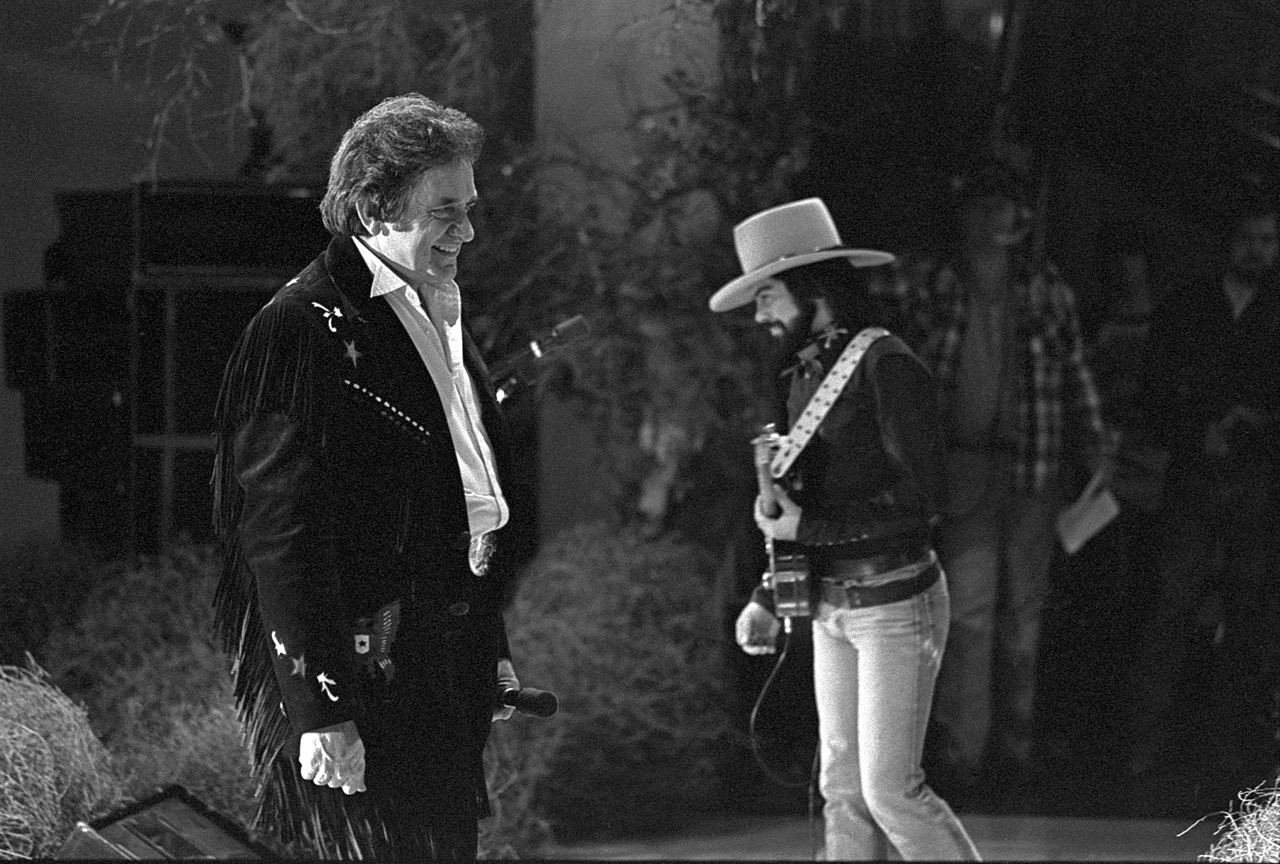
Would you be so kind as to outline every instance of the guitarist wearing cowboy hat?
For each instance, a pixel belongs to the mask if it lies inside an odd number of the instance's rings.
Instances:
[[[767,465],[754,517],[770,548],[772,584],[758,587],[736,621],[736,640],[747,654],[773,653],[784,622],[807,613],[811,618],[820,757],[819,788],[825,802],[825,859],[886,859],[892,849],[905,860],[978,859],[978,852],[951,808],[926,785],[920,757],[935,682],[947,636],[949,605],[946,581],[930,543],[931,532],[945,505],[945,463],[935,392],[930,374],[902,340],[877,326],[856,270],[892,262],[889,253],[844,247],[825,204],[816,197],[765,209],[735,226],[734,241],[743,272],[710,297],[711,311],[724,312],[754,303],[756,322],[770,331],[787,368],[778,382],[787,406],[787,431]],[[784,610],[775,605],[781,575],[772,566],[774,548],[808,564],[800,614],[789,597]]]

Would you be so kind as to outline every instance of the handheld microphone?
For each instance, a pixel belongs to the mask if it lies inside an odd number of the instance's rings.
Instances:
[[[553,716],[558,711],[558,699],[555,694],[549,691],[532,688],[525,688],[519,689],[509,688],[502,692],[500,699],[501,704],[515,708],[517,712],[525,715],[546,718]]]

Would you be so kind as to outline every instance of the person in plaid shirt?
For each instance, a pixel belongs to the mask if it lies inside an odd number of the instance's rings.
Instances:
[[[952,586],[951,629],[938,682],[928,752],[931,776],[949,800],[963,807],[985,780],[998,789],[1025,770],[1032,755],[1032,716],[1038,643],[1056,537],[1055,518],[1073,484],[1080,481],[1070,457],[1109,479],[1115,443],[1103,419],[1099,397],[1085,357],[1073,293],[1052,263],[1036,255],[1027,242],[1031,200],[1026,179],[1006,163],[987,159],[962,174],[955,183],[958,236],[956,255],[936,260],[901,258],[890,268],[880,268],[879,294],[898,303],[901,332],[935,374],[948,441],[948,507],[939,531],[938,550]]]

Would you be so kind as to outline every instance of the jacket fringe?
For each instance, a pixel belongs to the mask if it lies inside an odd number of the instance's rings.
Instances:
[[[263,307],[246,328],[236,344],[225,369],[215,413],[216,447],[212,480],[214,526],[222,554],[222,568],[214,599],[214,631],[221,648],[230,657],[234,698],[243,733],[250,746],[259,808],[254,820],[255,828],[277,835],[287,844],[300,844],[323,859],[361,858],[361,839],[368,841],[373,830],[367,819],[353,820],[333,792],[303,781],[294,762],[293,731],[284,710],[257,605],[255,579],[241,553],[239,529],[243,500],[235,475],[234,450],[237,431],[250,416],[279,412],[294,418],[313,435],[322,435],[321,405],[315,374],[318,337],[305,316],[292,309],[285,293]]]

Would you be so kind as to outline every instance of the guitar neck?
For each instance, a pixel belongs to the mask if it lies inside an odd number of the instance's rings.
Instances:
[[[780,509],[773,488],[773,480],[770,470],[770,465],[775,452],[778,437],[770,424],[763,433],[753,440],[756,475],[764,513],[772,517],[778,515]]]

